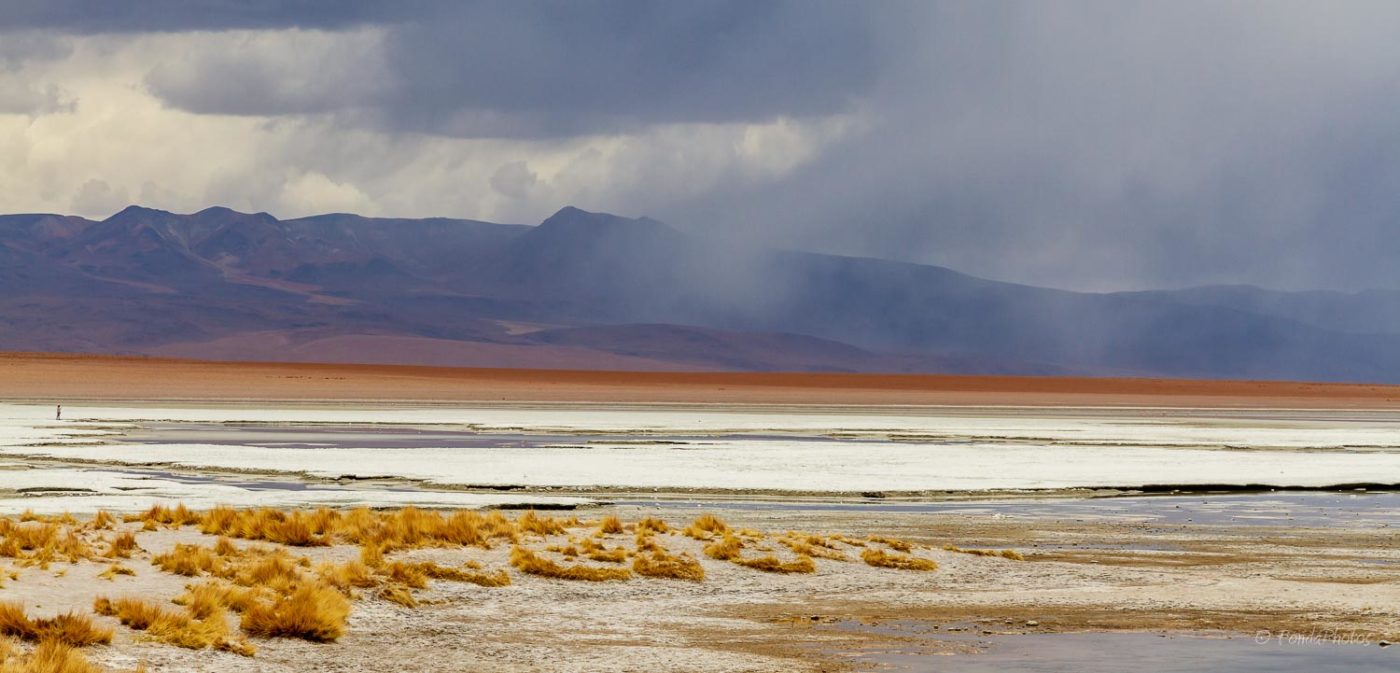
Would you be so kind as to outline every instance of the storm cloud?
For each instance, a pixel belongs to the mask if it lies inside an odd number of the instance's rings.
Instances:
[[[1400,119],[1400,48],[1392,36],[1400,11],[1395,3],[937,2],[405,2],[89,2],[0,4],[0,151],[0,210],[94,210],[125,194],[161,208],[196,209],[212,202],[294,216],[318,209],[535,221],[564,204],[663,219],[693,231],[760,244],[936,263],[977,275],[1063,287],[1098,290],[1243,282],[1286,288],[1400,287]],[[103,133],[79,147],[82,132]]]

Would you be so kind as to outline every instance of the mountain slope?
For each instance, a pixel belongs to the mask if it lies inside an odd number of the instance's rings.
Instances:
[[[133,206],[103,221],[43,214],[0,216],[0,349],[169,354],[249,359],[363,361],[438,364],[576,367],[1131,375],[1400,381],[1400,294],[1277,293],[1245,287],[1100,294],[1067,292],[981,279],[944,268],[862,258],[743,248],[693,236],[657,222],[565,208],[535,227],[450,219],[406,220],[334,214],[285,221],[216,207],[186,216]]]

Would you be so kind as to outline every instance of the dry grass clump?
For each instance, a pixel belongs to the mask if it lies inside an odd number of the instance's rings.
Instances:
[[[104,510],[99,510],[89,523],[89,527],[94,530],[107,530],[111,529],[116,525],[117,521],[116,517]]]
[[[658,518],[648,516],[638,521],[634,526],[635,532],[640,533],[647,531],[657,533],[666,533],[670,532],[670,528],[666,522]]]
[[[155,505],[144,512],[123,517],[124,521],[130,523],[139,522],[145,524],[144,528],[153,530],[158,525],[170,528],[176,528],[186,525],[191,525],[199,523],[202,517],[189,509],[182,503],[173,508],[160,505]]]
[[[428,563],[425,571],[431,578],[470,583],[485,587],[496,587],[509,586],[511,582],[509,575],[504,569],[493,572],[488,572],[477,569],[466,570],[440,566]]]
[[[240,613],[255,603],[265,598],[267,592],[260,588],[239,587],[214,581],[207,581],[202,583],[186,585],[186,593],[172,600],[175,604],[185,606],[190,613],[197,618],[201,618],[222,608],[226,608]]]
[[[715,535],[729,531],[729,527],[723,520],[712,514],[706,513],[698,517],[686,528],[682,531],[683,535],[699,540],[708,541]]]
[[[672,578],[699,582],[704,580],[705,574],[704,570],[699,561],[687,554],[678,556],[670,554],[661,549],[655,549],[649,552],[637,554],[632,563],[632,570],[642,576],[657,578]]]
[[[791,531],[785,535],[777,538],[778,542],[797,555],[840,561],[848,561],[846,555],[835,547],[831,542],[821,536]]]
[[[724,530],[720,539],[704,547],[703,552],[708,557],[719,560],[733,560],[739,558],[744,545],[740,539],[727,530]]]
[[[0,603],[0,634],[30,641],[57,641],[67,645],[81,647],[90,645],[110,643],[113,633],[111,629],[97,625],[87,616],[70,612],[50,618],[31,619],[27,615],[23,606],[19,602],[10,601]]]
[[[534,534],[544,537],[567,533],[567,521],[537,514],[534,510],[528,510],[517,518],[516,527],[522,532]]]
[[[631,571],[625,568],[601,568],[583,565],[573,565],[565,566],[537,555],[525,547],[515,546],[512,550],[510,561],[512,566],[525,573],[551,578],[590,581],[608,581],[627,580],[631,578]]]
[[[619,546],[612,549],[608,549],[591,539],[585,538],[579,542],[579,549],[584,556],[595,561],[620,564],[626,562],[628,558],[628,551],[623,547]]]
[[[382,588],[377,594],[378,597],[409,608],[416,608],[419,604],[407,586],[396,584],[390,584]]]
[[[741,566],[772,573],[812,573],[816,571],[816,564],[810,556],[798,556],[795,560],[785,562],[770,554],[762,557],[752,558],[730,558],[731,562]]]
[[[79,651],[64,643],[53,640],[43,640],[28,653],[19,652],[11,641],[0,641],[0,673],[102,673],[102,669],[88,661]],[[138,673],[144,673],[145,669],[143,665],[137,669]]]
[[[343,635],[350,608],[349,602],[341,593],[330,587],[307,584],[300,586],[289,594],[270,602],[255,602],[242,612],[241,628],[250,635],[272,637],[293,637],[319,642],[333,641]]]
[[[997,557],[1019,561],[1025,561],[1024,557],[1020,552],[1010,549],[1001,550],[981,549],[967,549],[958,547],[954,545],[946,545],[942,548],[947,551],[986,557]]]
[[[923,571],[932,571],[937,569],[937,564],[932,560],[915,557],[907,554],[893,554],[873,548],[867,548],[862,552],[861,557],[866,564],[877,567]]]
[[[0,556],[16,559],[23,565],[47,568],[53,561],[64,560],[73,563],[92,557],[92,552],[88,544],[78,533],[80,527],[75,523],[55,523],[37,518],[19,522],[6,518],[0,518]]]
[[[115,581],[116,576],[121,575],[130,576],[134,576],[135,572],[130,568],[117,564],[111,564],[102,572],[98,574],[98,577],[110,581]]]
[[[122,558],[130,558],[135,550],[139,549],[133,532],[127,531],[116,535],[108,541],[108,546],[107,550],[103,552],[102,556],[109,559]]]
[[[625,530],[621,520],[615,515],[609,515],[600,520],[598,527],[598,533],[602,535],[623,533]]]
[[[100,614],[115,617],[124,625],[135,630],[143,631],[160,642],[188,649],[212,648],[251,657],[256,649],[244,640],[230,637],[224,604],[206,595],[198,602],[188,603],[186,612],[170,610],[156,604],[129,597],[112,600],[105,597],[96,598],[93,610]]]
[[[317,576],[319,581],[335,588],[348,595],[352,588],[369,588],[375,586],[377,582],[372,575],[369,567],[361,561],[355,560],[344,564],[324,563],[317,568]]]
[[[286,512],[265,508],[254,510],[236,510],[226,507],[217,507],[201,517],[199,522],[202,533],[213,535],[224,535],[246,539],[262,540],[292,546],[325,546],[330,544],[329,535],[333,522],[340,517],[339,513],[323,508],[308,513],[296,510]]]
[[[193,544],[177,544],[170,550],[153,558],[151,562],[165,572],[191,577],[203,574],[221,574],[227,564],[219,554],[209,548]]]
[[[880,536],[868,536],[867,541],[883,544],[896,551],[906,553],[912,552],[914,544],[900,539]]]

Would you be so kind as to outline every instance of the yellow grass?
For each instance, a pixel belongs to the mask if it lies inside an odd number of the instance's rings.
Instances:
[[[405,607],[416,608],[419,604],[408,587],[398,584],[390,584],[381,589],[377,595],[381,598],[396,603]]]
[[[94,516],[89,525],[93,530],[107,530],[113,528],[117,521],[116,517],[104,510],[99,510]]]
[[[705,574],[703,567],[696,559],[687,554],[677,556],[658,549],[647,553],[640,553],[633,559],[632,570],[642,576],[657,578],[670,578],[694,581],[703,581]]]
[[[729,528],[725,522],[713,514],[706,513],[695,519],[682,533],[687,536],[699,540],[710,540],[714,535],[727,532]]]
[[[294,590],[291,594],[270,602],[258,602],[251,605],[243,612],[241,623],[243,630],[251,635],[273,637],[290,637],[319,642],[333,641],[343,635],[350,610],[349,602],[342,594],[330,587],[303,585]]]
[[[562,534],[568,530],[565,521],[551,517],[538,515],[534,510],[528,510],[516,520],[516,527],[522,532],[545,536]]]
[[[1023,555],[1018,551],[1010,549],[1001,550],[979,549],[966,549],[958,547],[954,545],[946,545],[942,548],[947,551],[986,557],[998,557],[1013,560],[1021,561],[1025,560]]]
[[[20,653],[8,642],[0,642],[0,673],[102,673],[102,669],[91,663],[78,651],[66,644],[55,640],[44,640],[27,654]],[[137,671],[145,671],[143,666]]]
[[[815,561],[809,556],[799,556],[793,561],[784,562],[771,554],[763,557],[749,558],[731,558],[730,561],[741,566],[772,573],[813,573],[816,569]]]
[[[509,560],[512,566],[525,573],[551,578],[590,581],[605,581],[626,580],[631,578],[631,572],[625,568],[602,568],[583,565],[560,565],[551,560],[538,556],[524,546],[514,546]]]
[[[125,597],[114,600],[101,596],[94,601],[94,610],[100,614],[115,617],[124,625],[135,630],[143,631],[158,641],[187,649],[212,648],[252,656],[254,649],[250,644],[230,637],[224,606],[216,600],[205,596],[197,603],[190,603],[186,612],[175,611],[137,598]]]
[[[484,572],[479,568],[463,569],[441,566],[431,563],[420,563],[419,567],[430,578],[470,583],[485,587],[494,587],[509,586],[511,582],[508,574],[503,569],[495,572]]]
[[[103,572],[99,573],[98,577],[105,579],[109,581],[114,581],[117,575],[134,576],[135,572],[129,568],[116,564],[111,564]]]
[[[868,548],[862,552],[861,557],[866,564],[877,567],[923,571],[932,571],[937,569],[937,563],[931,560],[916,557],[907,554],[889,553],[878,549]]]
[[[128,531],[115,535],[108,543],[108,549],[103,553],[103,557],[112,559],[119,558],[130,558],[133,552],[139,548],[136,542],[135,536],[132,532]]]
[[[867,541],[883,544],[896,551],[907,553],[911,552],[914,546],[912,543],[895,538],[879,536],[869,536]]]
[[[598,525],[598,532],[602,534],[619,534],[624,532],[624,527],[620,519],[614,515],[609,515],[601,519]]]
[[[790,532],[785,535],[777,538],[778,542],[786,547],[795,554],[840,561],[848,561],[846,555],[840,551],[828,540],[817,535],[794,532]]]
[[[30,641],[54,640],[69,645],[81,647],[96,644],[105,644],[110,642],[113,634],[111,629],[94,624],[88,616],[70,612],[50,618],[31,619],[27,615],[23,606],[17,601],[0,602],[0,634],[19,638]]]
[[[714,542],[704,547],[703,551],[706,556],[720,560],[733,560],[739,557],[744,543],[736,536],[725,529],[720,540]]]

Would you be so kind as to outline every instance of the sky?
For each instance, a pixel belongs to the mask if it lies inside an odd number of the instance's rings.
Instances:
[[[317,0],[0,0],[0,212],[56,212],[103,218],[131,203],[187,213],[215,204],[287,217],[341,211],[380,216],[445,216],[534,224],[564,205],[660,219],[688,231],[761,245],[939,264],[984,277],[1086,291],[1245,283],[1284,289],[1400,288],[1400,3],[1258,1],[861,2],[741,0],[520,2]]]

